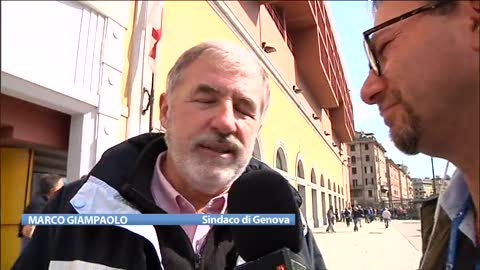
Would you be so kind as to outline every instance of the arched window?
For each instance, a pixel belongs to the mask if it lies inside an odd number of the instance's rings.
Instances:
[[[316,184],[316,175],[314,169],[312,169],[311,172],[311,182],[314,184]]]
[[[258,137],[255,141],[254,149],[253,153],[253,157],[254,157],[259,160],[262,160],[261,154],[260,147],[258,139]]]
[[[321,187],[325,187],[324,178],[323,174],[321,174],[320,183]]]
[[[329,178],[328,181],[328,189],[331,190],[331,182]]]
[[[333,191],[336,192],[336,184],[334,182],[333,187]]]
[[[297,165],[297,177],[304,179],[305,178],[304,175],[304,171],[303,164],[301,160],[298,160]]]
[[[287,166],[286,157],[284,152],[282,148],[278,148],[276,155],[276,162],[275,166],[276,168],[286,172],[288,171]]]

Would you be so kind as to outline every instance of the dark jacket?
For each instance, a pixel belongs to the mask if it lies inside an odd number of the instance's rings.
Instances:
[[[50,264],[63,268],[75,266],[80,270],[99,264],[120,269],[186,269],[232,269],[237,265],[238,255],[228,226],[213,226],[208,234],[203,248],[200,254],[195,254],[187,235],[179,225],[173,226],[142,226],[141,231],[139,226],[40,226],[35,232],[31,242],[14,265],[13,269],[48,269]],[[79,181],[69,184],[59,191],[45,209],[43,213],[123,213],[166,213],[156,206],[150,190],[152,174],[157,156],[166,149],[163,134],[155,134],[145,134],[128,140],[106,151],[100,160],[89,174],[88,180]],[[314,241],[312,232],[307,228],[301,254],[313,269],[326,269],[321,255]],[[268,166],[252,158],[246,170],[270,170]],[[301,198],[292,186],[297,202],[301,205]]]
[[[362,211],[360,210],[353,210],[352,215],[354,220],[355,219],[362,218],[363,216]]]
[[[422,250],[423,254],[420,265],[420,270],[445,270],[447,257],[451,226],[451,221],[447,214],[440,207],[436,226],[434,226],[435,221],[434,219],[437,206],[438,198],[434,198],[423,203],[421,210]],[[455,270],[475,269],[475,260],[480,260],[480,248],[475,248],[472,241],[459,230],[457,257],[455,261]]]
[[[29,205],[25,208],[24,213],[25,214],[35,214],[42,213],[43,210],[47,204],[48,200],[47,196],[38,194],[32,197]],[[23,227],[20,223],[19,228],[18,237],[23,237],[22,231]]]

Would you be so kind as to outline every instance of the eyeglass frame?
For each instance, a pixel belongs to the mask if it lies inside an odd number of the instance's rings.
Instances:
[[[445,4],[452,3],[449,1],[440,1],[436,3],[430,3],[417,8],[396,17],[388,20],[382,23],[363,32],[364,42],[364,48],[369,62],[369,66],[376,76],[382,76],[381,68],[377,53],[374,45],[372,42],[370,35],[395,23],[399,22],[408,18],[426,11],[432,10],[436,8]]]

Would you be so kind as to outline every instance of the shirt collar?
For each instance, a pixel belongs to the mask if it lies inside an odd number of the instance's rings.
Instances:
[[[151,191],[156,204],[168,213],[196,213],[195,207],[172,186],[163,173],[161,165],[164,161],[166,157],[166,151],[158,155],[155,165],[151,187]],[[203,213],[216,214],[224,213],[226,208],[228,193],[224,193],[211,199],[202,210]]]
[[[449,185],[445,192],[439,196],[438,203],[446,213],[451,220],[456,217],[470,194],[468,188],[464,174],[459,170],[457,170],[450,181]],[[475,231],[474,208],[472,204],[469,210],[461,224],[460,224],[459,228],[475,245]]]

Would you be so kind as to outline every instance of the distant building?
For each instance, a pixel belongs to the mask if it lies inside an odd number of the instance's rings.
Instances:
[[[414,192],[414,199],[426,199],[434,195],[433,189],[432,180],[427,178],[427,179],[414,178],[413,180],[412,178],[412,184]]]
[[[447,188],[450,182],[449,179],[441,179],[438,177],[436,177],[435,180],[435,195],[439,195],[443,193]]]
[[[389,189],[388,195],[388,199],[390,207],[396,207],[400,206],[404,207],[408,202],[411,198],[408,197],[408,191],[409,187],[408,182],[409,177],[406,171],[406,167],[395,163],[392,159],[387,158],[387,181]]]
[[[446,179],[442,179],[438,176],[433,183],[431,178],[420,179],[418,178],[412,179],[412,182],[414,190],[414,199],[426,199],[432,197],[437,196],[444,192],[447,188],[450,182],[448,178]]]
[[[389,189],[387,181],[387,177],[385,153],[386,151],[382,145],[377,141],[372,133],[355,132],[355,137],[353,142],[348,145],[349,164],[350,168],[349,173],[351,193],[352,202],[356,205],[379,207],[387,206],[388,198],[387,193]]]
[[[447,188],[450,182],[451,181],[444,179],[442,179],[437,182],[437,179],[436,182],[439,183],[439,187],[438,192],[440,194],[444,192]]]
[[[412,188],[411,179],[408,172],[408,167],[402,164],[403,165],[398,165],[400,169],[399,171],[400,185],[400,200],[402,205],[406,205],[410,201],[413,199],[413,192]]]

